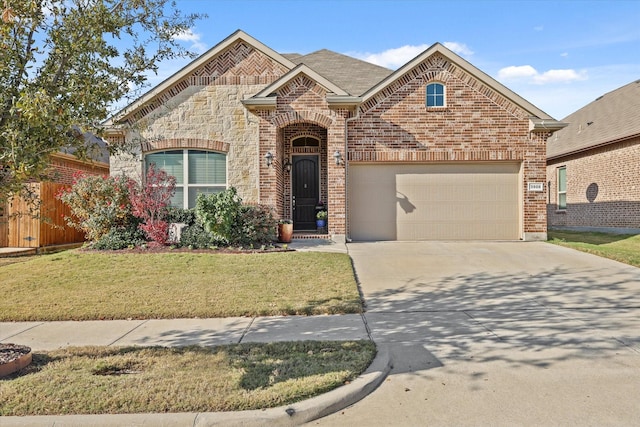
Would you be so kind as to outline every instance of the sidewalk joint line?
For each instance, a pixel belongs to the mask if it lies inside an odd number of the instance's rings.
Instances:
[[[238,344],[241,343],[244,338],[249,331],[253,324],[256,318],[257,317],[252,317],[250,322],[249,323],[245,328],[241,335],[240,339],[238,340]]]
[[[130,334],[137,329],[148,322],[151,319],[147,319],[143,321],[138,325],[128,331],[121,336],[117,338],[113,341],[106,346],[111,346],[115,344],[117,342],[121,340],[125,337]]]
[[[362,320],[364,324],[365,329],[368,337],[370,341],[374,341],[372,337],[371,331],[368,324],[366,317],[364,312],[361,312],[360,315]]]
[[[3,341],[17,336],[21,334],[32,330],[35,328],[47,323],[48,322],[41,322],[37,324],[32,326],[33,327],[28,328],[2,339]]]

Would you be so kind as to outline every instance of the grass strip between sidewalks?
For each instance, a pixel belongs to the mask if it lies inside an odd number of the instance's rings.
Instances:
[[[173,318],[202,318],[279,315],[359,313],[362,307],[350,258],[345,254],[313,252],[290,252],[245,254],[193,253],[188,252],[137,254],[118,253],[114,254],[74,250],[54,254],[34,256],[28,260],[0,266],[0,321],[33,321]]]
[[[329,342],[305,341],[303,342],[259,344],[248,343],[207,348],[199,347],[173,348],[149,347],[72,347],[55,351],[34,353],[32,364],[0,382],[0,416],[139,413],[192,412],[232,411],[269,408],[292,403],[321,394],[353,380],[368,367],[375,355],[375,346],[371,341]]]

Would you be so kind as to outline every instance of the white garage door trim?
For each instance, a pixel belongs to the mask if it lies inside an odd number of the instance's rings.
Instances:
[[[522,238],[522,187],[521,164],[516,162],[484,162],[486,163],[442,164],[350,164],[348,182],[349,214],[349,235],[354,240],[517,240]]]

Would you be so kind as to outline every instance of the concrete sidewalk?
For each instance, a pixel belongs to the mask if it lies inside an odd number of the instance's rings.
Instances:
[[[0,322],[0,342],[14,342],[31,347],[35,351],[53,350],[64,347],[93,345],[104,346],[187,346],[191,345],[210,346],[250,342],[268,342],[310,340],[356,340],[369,338],[362,316],[357,314],[345,315],[257,317],[253,318],[245,317],[202,319],[131,320],[95,321],[14,322]]]
[[[192,345],[211,346],[237,343],[312,340],[351,340],[370,339],[363,316],[357,314],[346,315],[304,316],[204,319],[142,320],[38,322],[0,322],[0,342],[11,342],[29,346],[35,351],[44,351],[70,346],[98,345],[103,346],[185,346]],[[0,426],[137,426],[142,425],[165,426],[203,426],[216,425],[235,426],[295,426],[314,420],[351,405],[373,391],[383,381],[390,369],[388,352],[379,351],[373,364],[356,380],[329,393],[291,405],[265,410],[213,413],[145,414],[11,417],[0,417]]]

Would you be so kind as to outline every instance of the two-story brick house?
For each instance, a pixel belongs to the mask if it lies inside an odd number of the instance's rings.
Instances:
[[[234,186],[245,202],[271,205],[280,218],[293,218],[296,231],[315,230],[314,221],[317,203],[322,200],[328,211],[328,231],[335,239],[378,240],[478,239],[538,240],[546,238],[546,211],[545,158],[547,137],[564,126],[442,45],[435,44],[395,72],[325,49],[308,55],[280,54],[243,32],[237,31],[109,120],[111,143],[134,143],[137,153],[111,158],[111,172],[143,176],[146,164],[155,163],[177,177],[176,206],[193,206],[196,195]]]

